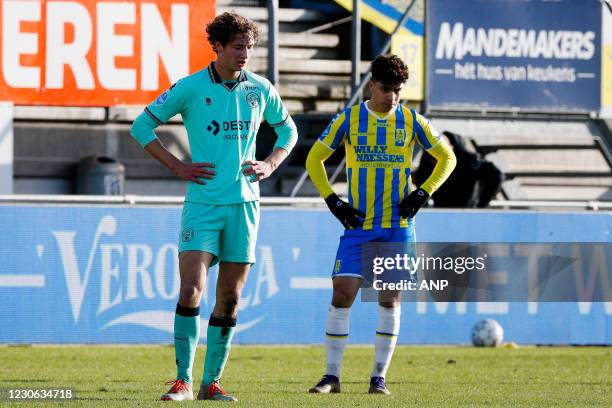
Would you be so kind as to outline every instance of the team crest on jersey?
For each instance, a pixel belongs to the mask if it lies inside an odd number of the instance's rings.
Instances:
[[[395,145],[398,146],[402,146],[405,144],[406,136],[406,130],[404,129],[396,129],[395,132]]]
[[[205,99],[205,103],[208,107],[209,106],[212,104],[212,98],[208,97],[206,97]]]
[[[253,92],[249,92],[246,96],[246,102],[253,108],[257,108],[259,105],[259,96],[257,93]]]

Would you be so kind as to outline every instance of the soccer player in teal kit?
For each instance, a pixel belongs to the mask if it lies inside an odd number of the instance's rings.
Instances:
[[[179,250],[179,263],[181,286],[175,317],[174,330],[177,376],[170,389],[161,400],[193,400],[192,366],[200,333],[199,305],[209,269],[213,264],[220,263],[215,305],[208,323],[204,373],[197,399],[237,401],[220,387],[219,381],[228,357],[237,317],[237,304],[251,264],[255,262],[255,245],[259,219],[259,193],[258,182],[270,176],[295,145],[297,137],[296,127],[275,89],[269,81],[244,69],[258,37],[258,28],[253,22],[234,13],[223,13],[209,23],[206,29],[209,41],[217,55],[217,59],[204,69],[180,80],[161,95],[142,112],[132,125],[132,135],[151,155],[188,183],[182,216]],[[167,121],[177,113],[181,114],[188,135],[192,158],[192,163],[183,162],[170,153],[155,136],[154,129]],[[273,152],[263,162],[255,159],[256,136],[262,119],[269,123],[278,136]]]

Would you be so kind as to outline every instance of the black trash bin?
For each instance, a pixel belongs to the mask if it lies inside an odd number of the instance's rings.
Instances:
[[[88,156],[81,160],[77,168],[77,180],[76,193],[83,195],[124,195],[125,170],[124,165],[109,157],[103,156]]]

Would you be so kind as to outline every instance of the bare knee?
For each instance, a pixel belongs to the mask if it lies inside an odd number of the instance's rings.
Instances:
[[[189,307],[195,307],[199,306],[201,298],[203,291],[202,285],[194,284],[182,284],[180,289],[179,302],[182,306]]]
[[[361,281],[359,279],[351,277],[337,277],[333,279],[333,289],[332,304],[334,307],[345,308],[350,308],[352,305],[361,285]]]
[[[394,309],[400,306],[400,302],[398,301],[380,301],[379,304],[382,307],[386,309]]]
[[[179,254],[179,266],[181,281],[181,285],[179,295],[179,304],[186,307],[195,307],[199,306],[202,294],[206,285],[206,281],[208,273],[209,266],[212,259],[212,255],[208,253],[199,251],[184,251]]]
[[[340,289],[334,289],[332,300],[332,306],[340,308],[350,308],[354,300],[354,295],[351,291]]]
[[[233,318],[237,315],[237,311],[240,295],[238,291],[233,290],[229,290],[221,294],[223,295],[217,297],[216,304],[214,309],[216,313],[215,315],[221,317],[229,317]]]

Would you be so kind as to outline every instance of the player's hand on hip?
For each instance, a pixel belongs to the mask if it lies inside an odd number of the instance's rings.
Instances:
[[[263,180],[267,178],[272,174],[273,170],[272,165],[266,161],[248,160],[241,165],[244,167],[242,171],[244,175],[248,177],[251,182],[257,182]]]
[[[347,229],[352,229],[360,227],[363,225],[363,220],[366,215],[362,212],[352,207],[346,202],[342,200],[334,193],[333,193],[324,200],[332,213],[342,224]]]
[[[410,193],[408,197],[404,198],[400,204],[400,208],[399,212],[401,217],[406,218],[413,218],[421,207],[427,202],[429,198],[429,194],[422,188],[418,188],[418,189]]]
[[[202,162],[194,163],[187,163],[183,162],[173,169],[176,175],[182,179],[195,182],[202,185],[207,184],[201,179],[212,179],[216,174],[214,170],[209,170],[215,167],[213,163]]]

